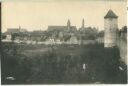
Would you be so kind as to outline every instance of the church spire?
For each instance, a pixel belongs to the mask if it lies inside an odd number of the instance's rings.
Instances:
[[[19,29],[21,29],[21,26],[19,26]]]
[[[21,26],[19,24],[19,31],[21,31]]]
[[[84,27],[84,23],[85,25],[84,20],[83,18],[82,23],[82,28],[81,26],[82,30]]]
[[[70,29],[71,24],[69,18],[67,24],[68,29]]]

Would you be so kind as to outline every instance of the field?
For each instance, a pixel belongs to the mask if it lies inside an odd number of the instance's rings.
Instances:
[[[2,50],[2,62],[2,84],[80,84],[105,83],[109,84],[112,83],[127,83],[127,78],[126,65],[125,65],[119,61],[120,57],[118,48],[105,48],[104,49],[103,44],[98,44],[78,45],[63,45],[65,44],[59,45],[31,45],[21,44],[7,43],[3,43]],[[84,64],[84,69],[83,67]],[[12,77],[10,78],[7,77]]]

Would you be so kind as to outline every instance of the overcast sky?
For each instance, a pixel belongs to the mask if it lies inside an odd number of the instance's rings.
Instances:
[[[78,28],[81,27],[82,20],[84,17],[85,21],[85,26],[97,27],[100,29],[104,29],[104,17],[110,8],[111,9],[112,9],[119,18],[118,19],[118,24],[119,28],[120,28],[125,25],[126,25],[126,1],[99,1],[75,0],[74,1],[72,0],[69,1],[65,0],[56,0],[52,1],[48,0],[49,1],[44,0],[46,1],[27,1],[29,2],[24,1],[20,2],[22,1],[7,1],[2,3],[2,30],[3,32],[7,30],[7,28],[16,28],[20,26],[23,28],[25,28],[30,31],[33,30],[46,30],[48,25],[65,25],[67,24],[67,20],[70,19],[71,23],[71,25],[77,26]]]

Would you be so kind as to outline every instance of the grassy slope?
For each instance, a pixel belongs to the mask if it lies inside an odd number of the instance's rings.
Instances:
[[[120,57],[119,58],[119,53],[117,48],[104,49],[103,45],[96,44],[82,45],[83,46],[75,45],[52,45],[54,46],[48,45],[50,46],[42,45],[20,45],[8,44],[4,44],[3,48],[3,52],[2,57],[3,55],[2,62],[2,83],[5,84],[26,84],[43,84],[50,83],[54,84],[71,83],[92,83],[96,82],[107,83],[126,83],[126,70],[122,71],[120,71],[118,67],[120,64],[118,60]],[[17,79],[13,81],[11,81],[4,78],[8,76],[13,76]],[[82,68],[83,63],[87,65],[85,72]]]

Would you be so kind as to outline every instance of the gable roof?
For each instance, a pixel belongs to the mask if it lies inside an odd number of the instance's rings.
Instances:
[[[118,16],[110,9],[104,18],[118,18]]]
[[[67,30],[68,29],[67,26],[48,26],[48,31],[53,30],[59,30],[57,31]],[[70,26],[70,29],[76,29],[76,26]]]

